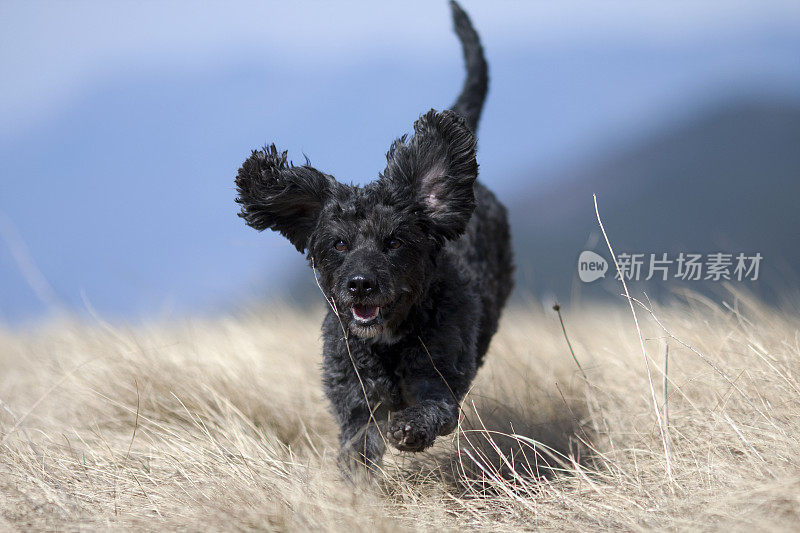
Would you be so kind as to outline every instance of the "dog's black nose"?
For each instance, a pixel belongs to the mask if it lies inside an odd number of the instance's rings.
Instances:
[[[376,291],[377,287],[377,283],[374,277],[366,274],[357,274],[350,278],[347,283],[347,289],[354,297],[365,297]]]

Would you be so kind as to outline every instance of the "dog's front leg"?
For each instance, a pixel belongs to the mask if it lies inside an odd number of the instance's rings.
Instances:
[[[347,474],[352,474],[363,471],[365,467],[370,471],[374,471],[380,468],[385,450],[384,439],[375,419],[369,415],[369,411],[365,409],[354,412],[342,413],[340,417],[340,430],[339,441],[340,445],[339,462],[340,468]]]
[[[379,422],[385,429],[386,409],[381,407],[379,399],[366,395],[351,369],[343,366],[337,370],[334,365],[328,364],[326,370],[325,389],[340,428],[339,437],[340,450],[339,463],[341,469],[347,476],[368,470],[374,471],[380,467],[385,448],[385,442]]]
[[[401,388],[403,397],[408,407],[391,413],[387,435],[388,441],[399,450],[416,452],[424,450],[433,444],[436,437],[451,433],[457,425],[459,414],[459,403],[474,372],[474,366],[466,363],[460,366],[456,360],[435,359],[426,354],[404,353],[403,358],[404,364],[401,373]]]
[[[447,435],[457,427],[460,409],[459,405],[476,373],[476,359],[474,338],[469,335],[469,328],[465,328],[465,334],[458,330],[451,335],[426,335],[430,340],[428,344],[408,349],[399,355],[400,365],[397,372],[402,396],[407,407],[392,412],[386,434],[388,442],[399,450],[418,452],[431,446],[437,436]],[[440,331],[454,331],[438,320]]]
[[[363,345],[356,343],[348,345],[346,339],[342,337],[341,325],[337,316],[330,311],[323,325],[323,386],[339,426],[339,439],[340,450],[338,458],[339,465],[344,474],[348,477],[379,468],[385,449],[385,439],[377,423],[385,424],[388,410],[382,404],[381,390],[376,390],[376,370],[369,365],[370,359],[363,352]],[[356,368],[355,361],[360,363]]]
[[[399,411],[392,413],[387,433],[387,438],[392,445],[402,451],[419,452],[431,446],[437,436],[449,434],[457,426],[458,420],[459,408],[454,398],[425,399],[416,404]]]

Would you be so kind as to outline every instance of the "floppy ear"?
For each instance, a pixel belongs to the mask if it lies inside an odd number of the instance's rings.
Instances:
[[[301,252],[306,249],[310,235],[316,225],[317,219],[331,190],[333,179],[306,164],[298,167],[287,162],[287,152],[278,153],[274,144],[261,150],[254,151],[239,170],[235,181],[238,195],[235,201],[241,205],[240,215],[248,225],[259,231],[270,229],[280,232]]]
[[[433,230],[446,239],[454,239],[462,235],[475,207],[474,185],[478,171],[475,153],[475,138],[462,117],[451,111],[436,112],[432,110],[419,118],[414,125],[414,135],[407,143],[405,137],[394,142],[387,156],[387,167],[381,179],[388,180],[394,190],[409,191],[430,222]]]

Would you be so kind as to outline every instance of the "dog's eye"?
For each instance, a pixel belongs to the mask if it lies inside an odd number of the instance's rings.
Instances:
[[[345,242],[341,240],[340,240],[336,242],[334,246],[335,250],[342,252],[347,251],[348,248]]]
[[[394,250],[398,249],[402,246],[402,242],[398,239],[390,239],[388,243],[388,248]]]

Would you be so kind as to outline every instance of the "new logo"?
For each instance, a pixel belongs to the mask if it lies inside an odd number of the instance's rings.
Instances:
[[[600,278],[605,277],[605,274],[608,269],[608,263],[602,256],[592,251],[586,250],[581,253],[578,259],[578,274],[581,281],[587,283],[592,282]]]

